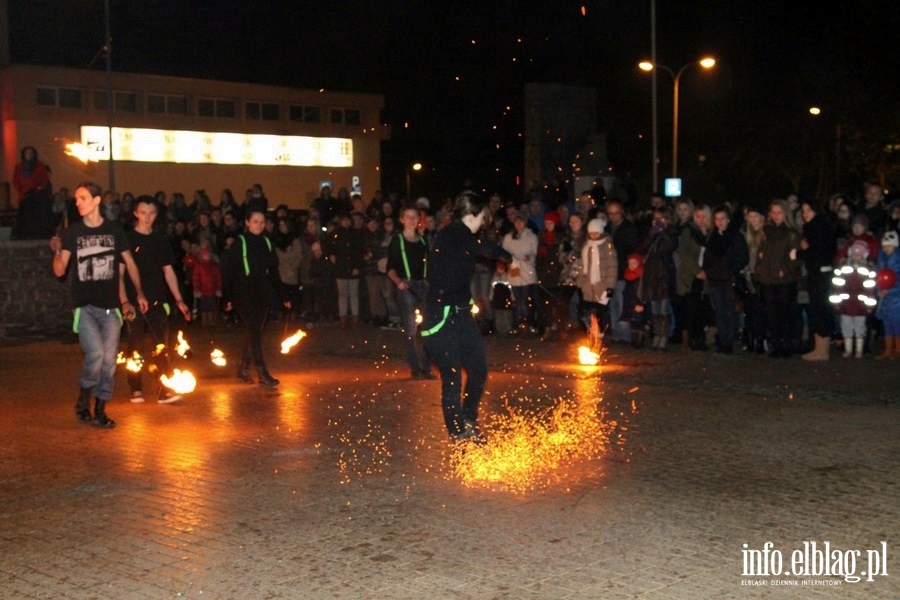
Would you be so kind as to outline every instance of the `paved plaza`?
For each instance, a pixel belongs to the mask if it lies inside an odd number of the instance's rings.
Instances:
[[[76,423],[73,412],[81,350],[57,340],[13,341],[0,346],[0,598],[108,599],[509,599],[900,598],[900,362],[833,358],[828,364],[672,350],[662,353],[613,345],[597,368],[576,365],[575,342],[544,344],[535,339],[487,339],[491,375],[482,408],[489,445],[454,451],[445,438],[439,404],[440,382],[409,379],[398,331],[317,327],[287,356],[276,351],[284,330],[277,324],[265,333],[271,370],[283,383],[274,391],[236,382],[233,365],[220,369],[207,360],[213,346],[233,354],[239,342],[233,330],[187,330],[194,357],[174,364],[196,374],[199,387],[178,404],[129,403],[123,371],[118,372],[116,398],[107,408],[118,428],[104,431]],[[500,440],[513,429],[534,444],[514,460],[499,455]],[[783,559],[779,576],[761,573]],[[548,444],[563,451],[543,453]]]

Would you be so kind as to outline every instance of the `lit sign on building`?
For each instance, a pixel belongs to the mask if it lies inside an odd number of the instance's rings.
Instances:
[[[272,166],[300,166],[353,167],[353,145],[351,139],[210,132],[125,128],[113,127],[113,152],[115,161],[229,164]],[[81,126],[81,141],[92,153],[92,160],[109,160],[109,128],[102,126]]]

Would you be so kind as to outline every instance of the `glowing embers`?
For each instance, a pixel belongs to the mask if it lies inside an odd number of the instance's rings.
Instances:
[[[210,359],[213,364],[218,367],[223,367],[227,365],[227,361],[225,355],[221,350],[217,349],[213,349],[210,354]]]
[[[588,346],[580,346],[578,349],[578,360],[581,365],[594,366],[598,364],[600,360],[600,354],[591,350]]]
[[[294,334],[288,337],[281,342],[281,354],[287,354],[300,340],[306,336],[306,333],[302,330],[298,330]]]
[[[144,361],[142,356],[135,350],[132,355],[126,359],[123,357],[122,361],[125,365],[125,368],[129,371],[135,373],[139,373],[143,367]],[[119,362],[118,358],[116,362]]]
[[[451,457],[452,473],[467,486],[497,488],[520,493],[549,485],[562,476],[562,469],[575,461],[598,457],[604,453],[608,445],[608,426],[603,424],[598,408],[599,398],[561,398],[554,407],[541,412],[507,408],[506,414],[497,415],[488,424],[485,444],[481,445],[469,442],[458,443],[453,449]],[[530,399],[522,399],[525,404],[531,403]]]
[[[183,394],[192,392],[196,387],[197,381],[193,374],[188,370],[183,371],[175,368],[171,377],[163,374],[160,378],[160,382],[166,387],[178,394]]]

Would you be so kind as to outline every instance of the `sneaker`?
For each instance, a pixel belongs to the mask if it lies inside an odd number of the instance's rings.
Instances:
[[[182,395],[173,393],[166,390],[163,395],[158,399],[158,403],[163,404],[173,403],[180,401],[183,397]]]
[[[132,403],[144,403],[144,396],[141,390],[132,391],[130,399]]]

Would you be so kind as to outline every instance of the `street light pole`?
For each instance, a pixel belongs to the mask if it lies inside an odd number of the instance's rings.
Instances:
[[[676,73],[670,67],[652,62],[642,62],[638,65],[643,71],[655,72],[656,67],[667,72],[673,77],[673,125],[672,148],[672,177],[677,178],[678,146],[679,97],[679,86],[681,77],[688,68],[694,65],[698,64],[705,69],[711,69],[716,63],[715,59],[707,57],[700,60],[683,65]]]

